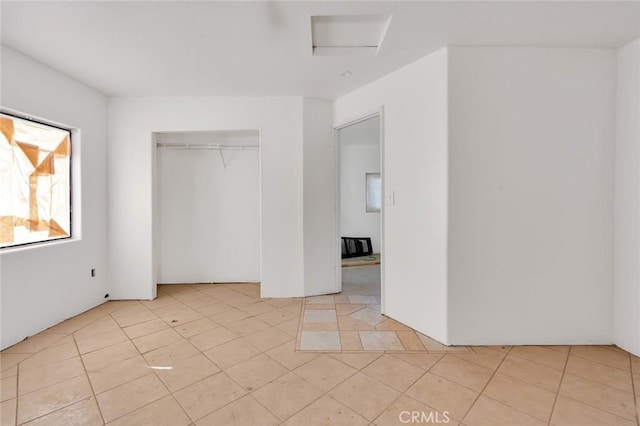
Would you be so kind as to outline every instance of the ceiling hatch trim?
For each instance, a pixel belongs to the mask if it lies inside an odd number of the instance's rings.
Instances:
[[[317,15],[311,17],[311,51],[313,56],[371,55],[378,55],[393,15]]]

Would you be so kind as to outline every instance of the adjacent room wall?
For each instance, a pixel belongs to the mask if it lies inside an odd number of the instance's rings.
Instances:
[[[449,334],[451,344],[609,344],[613,342],[613,193],[615,126],[615,91],[616,67],[614,51],[602,49],[485,48],[451,48],[449,58]]]
[[[330,101],[312,98],[303,98],[302,104],[303,122],[303,188],[304,214],[303,218],[304,228],[304,286],[305,296],[332,293],[339,290],[336,280],[336,270],[337,264],[335,234],[335,210],[334,191],[335,183],[334,146],[332,120],[332,105]]]
[[[260,167],[258,150],[223,150],[222,154],[217,150],[161,148],[157,149],[158,236],[159,240],[158,283],[260,282]],[[256,130],[254,136],[236,137],[208,132],[204,134],[185,133],[156,135],[157,142],[196,145],[204,143],[234,146],[240,145],[259,146],[259,136]]]
[[[302,99],[293,97],[263,98],[186,97],[182,98],[110,98],[109,103],[109,271],[110,289],[113,298],[134,299],[149,299],[154,297],[157,271],[153,253],[157,248],[153,230],[157,219],[154,215],[154,176],[155,152],[152,134],[156,132],[255,129],[260,130],[261,228],[261,276],[263,297],[283,297],[302,296],[304,292],[303,241],[303,159]]]
[[[348,237],[370,237],[374,253],[380,253],[381,243],[380,239],[381,219],[381,212],[366,212],[366,173],[380,173],[380,122],[378,116],[338,130],[338,139],[340,178],[340,216],[341,236]]]
[[[382,259],[383,295],[383,312],[396,319],[444,343],[448,343],[447,330],[447,105],[447,49],[443,49],[334,101],[334,125],[339,126],[374,113],[383,107],[383,157],[383,191],[388,195],[395,194],[395,205],[383,205],[384,254]]]
[[[0,252],[1,350],[53,325],[102,303],[107,292],[106,255],[106,115],[107,99],[103,94],[3,46],[1,70],[2,106],[30,115],[80,129],[80,140],[74,140],[72,150],[72,167],[81,174],[73,176],[74,195],[81,194],[73,199],[73,239],[18,248],[5,249]],[[96,277],[89,276],[92,268],[96,268]]]
[[[617,53],[617,127],[616,150],[615,236],[615,344],[640,357],[640,119],[640,39],[620,48]]]

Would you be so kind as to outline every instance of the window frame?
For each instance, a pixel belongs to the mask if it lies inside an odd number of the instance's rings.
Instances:
[[[12,250],[53,244],[67,241],[75,239],[74,226],[74,190],[73,186],[74,178],[74,147],[79,130],[71,126],[69,126],[50,120],[37,117],[24,113],[2,107],[0,107],[0,116],[5,116],[12,119],[17,119],[68,132],[70,150],[68,162],[69,162],[68,173],[69,185],[68,189],[69,205],[69,234],[66,236],[50,238],[50,239],[13,244],[0,247],[0,252],[7,252]]]

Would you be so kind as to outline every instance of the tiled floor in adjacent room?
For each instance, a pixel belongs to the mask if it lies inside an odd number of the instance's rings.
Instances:
[[[640,400],[640,359],[612,346],[498,347],[473,347],[473,352],[436,353],[403,351],[314,353],[294,351],[303,303],[301,299],[259,299],[259,285],[199,285],[160,286],[157,300],[109,302],[66,321],[1,352],[1,425],[27,424],[50,425],[235,425],[375,425],[380,426],[410,424],[412,412],[417,412],[422,422],[451,419],[447,424],[502,426],[507,425],[637,425]]]

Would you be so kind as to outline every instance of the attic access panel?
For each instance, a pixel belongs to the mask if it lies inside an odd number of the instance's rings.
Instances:
[[[311,17],[312,47],[312,55],[317,56],[356,55],[376,55],[379,51],[391,20],[391,15],[324,15]]]

